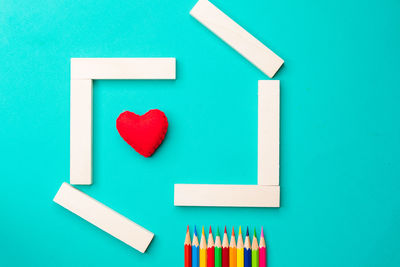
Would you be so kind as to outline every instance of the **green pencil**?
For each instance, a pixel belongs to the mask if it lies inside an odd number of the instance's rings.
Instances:
[[[222,250],[221,241],[220,237],[219,228],[217,228],[217,232],[216,236],[214,250],[215,248],[215,267],[221,267],[222,265]]]
[[[254,234],[252,242],[252,251],[251,249],[252,257],[252,267],[259,267],[259,248],[257,240],[256,231],[256,229],[254,229]]]

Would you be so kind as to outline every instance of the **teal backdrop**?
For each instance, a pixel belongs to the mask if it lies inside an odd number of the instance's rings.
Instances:
[[[270,266],[400,266],[400,122],[400,66],[400,4],[399,0],[365,1],[346,0],[328,1],[264,0],[234,1],[213,0],[216,5],[285,60],[284,66],[273,79],[281,79],[281,124],[280,155],[281,208],[226,208],[174,207],[173,202],[173,183],[202,183],[255,184],[257,179],[257,81],[269,78],[189,15],[197,0],[178,1],[156,0],[20,1],[0,0],[0,241],[0,266],[183,266],[183,248],[186,226],[225,227],[265,227]],[[93,95],[94,185],[77,187],[156,234],[145,255],[140,253],[51,201],[62,183],[69,181],[69,149],[70,57],[177,57],[177,81],[95,81]],[[116,117],[126,109],[141,114],[153,108],[162,109],[168,117],[169,127],[165,141],[151,158],[142,157],[123,141],[115,127]]]

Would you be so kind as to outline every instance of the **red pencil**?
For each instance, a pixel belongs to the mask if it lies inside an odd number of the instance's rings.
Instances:
[[[189,230],[189,226],[187,226],[187,231],[184,246],[184,256],[185,254],[184,261],[185,261],[184,266],[187,267],[191,267],[192,265],[191,250],[192,252],[191,245],[190,234]]]
[[[226,226],[225,227],[223,239],[222,248],[222,267],[229,267],[229,245],[227,233]]]
[[[214,242],[212,233],[211,226],[210,227],[208,240],[207,253],[207,267],[214,267],[215,265],[215,258]]]

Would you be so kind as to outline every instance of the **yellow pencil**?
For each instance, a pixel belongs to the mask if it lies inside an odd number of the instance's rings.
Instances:
[[[207,247],[205,235],[204,230],[204,225],[202,229],[202,234],[200,244],[200,257],[199,262],[200,262],[199,266],[202,267],[207,267]]]
[[[244,249],[243,240],[242,236],[241,227],[239,227],[239,231],[237,243],[237,267],[244,267]]]
[[[235,237],[234,228],[233,226],[232,231],[231,238],[229,248],[229,267],[237,267],[237,251]]]

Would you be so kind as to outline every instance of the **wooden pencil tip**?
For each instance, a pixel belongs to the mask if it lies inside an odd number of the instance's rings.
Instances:
[[[225,225],[224,233],[227,233],[226,227]]]
[[[194,235],[197,236],[197,233],[196,226],[194,226]]]
[[[264,236],[263,227],[261,229],[261,236]]]
[[[232,227],[232,234],[230,235],[235,236],[234,227]]]
[[[212,229],[210,225],[209,231],[210,235],[212,233]]]
[[[249,228],[247,226],[246,236],[249,236]]]
[[[187,232],[189,232],[189,225],[187,225]]]

